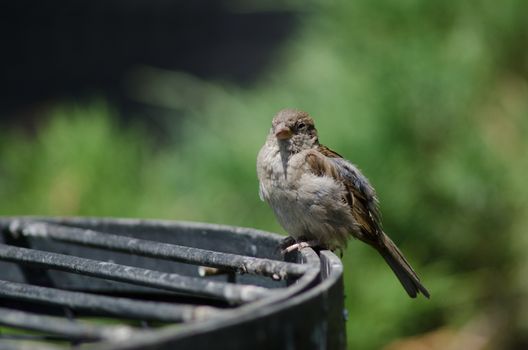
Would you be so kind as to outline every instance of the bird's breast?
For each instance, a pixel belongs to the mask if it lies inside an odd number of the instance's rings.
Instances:
[[[330,237],[335,237],[335,232],[339,232],[342,228],[349,232],[353,221],[349,209],[343,202],[344,186],[331,177],[314,175],[306,161],[306,152],[300,152],[290,156],[285,165],[280,153],[267,149],[260,152],[258,162],[261,198],[271,206],[279,222],[289,234],[295,237],[313,237],[319,239],[324,237],[325,242],[331,241]],[[343,234],[336,236],[343,241]]]
[[[259,182],[265,187],[282,191],[287,190],[295,190],[299,184],[299,179],[303,172],[303,167],[307,165],[303,162],[304,156],[301,154],[288,155],[276,148],[263,147],[263,148],[259,154],[257,163]]]

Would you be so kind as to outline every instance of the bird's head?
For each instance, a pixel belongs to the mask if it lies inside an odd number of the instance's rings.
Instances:
[[[303,150],[312,148],[318,144],[317,130],[315,128],[313,119],[305,112],[293,109],[283,109],[276,114],[272,121],[271,136],[275,138],[280,146],[287,147],[291,153],[297,153]]]

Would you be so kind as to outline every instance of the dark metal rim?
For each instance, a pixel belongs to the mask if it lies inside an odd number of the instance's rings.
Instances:
[[[327,251],[321,252],[321,260],[311,248],[302,249],[300,256],[307,268],[300,276],[296,283],[275,293],[270,294],[250,303],[238,307],[237,309],[226,311],[210,319],[174,326],[168,326],[157,330],[143,331],[139,334],[133,334],[125,339],[108,339],[107,343],[98,342],[96,346],[86,345],[85,348],[102,349],[107,348],[112,349],[138,347],[139,344],[150,345],[157,343],[163,338],[174,340],[192,335],[204,333],[257,318],[263,317],[303,302],[312,297],[321,294],[340,279],[342,274],[342,266],[339,259],[332,253]],[[172,231],[177,229],[214,232],[215,231],[227,231],[241,235],[249,239],[261,238],[272,239],[278,242],[282,239],[279,235],[249,228],[191,222],[130,219],[117,219],[85,218],[81,217],[69,218],[18,217],[14,218],[0,217],[0,221],[19,219],[31,221],[43,221],[51,223],[70,225],[94,223],[135,227],[139,226],[157,228],[165,228]],[[321,271],[322,260],[326,261],[325,267],[330,271]],[[318,284],[320,276],[323,276],[323,281]]]
[[[183,327],[167,327],[164,329],[143,334],[139,337],[134,337],[126,341],[101,344],[86,349],[115,350],[138,349],[155,345],[164,339],[172,341],[194,335],[205,334],[212,331],[238,324],[254,319],[264,318],[270,315],[306,302],[322,294],[323,294],[342,279],[343,269],[341,261],[335,254],[330,251],[320,251],[320,260],[316,253],[310,248],[302,249],[302,254],[307,261],[315,262],[326,269],[326,271],[321,271],[323,279],[321,282],[313,286],[317,281],[310,276],[300,286],[283,294],[268,298],[256,303],[246,305],[233,312],[227,317],[212,320],[197,324],[190,324]],[[312,284],[312,288],[307,287],[306,283]]]

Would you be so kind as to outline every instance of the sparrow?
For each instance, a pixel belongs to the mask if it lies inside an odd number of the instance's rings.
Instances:
[[[346,248],[348,240],[352,237],[366,243],[378,251],[393,271],[410,297],[415,298],[420,292],[428,299],[430,295],[407,260],[395,244],[382,229],[381,217],[376,194],[369,182],[356,166],[334,151],[320,143],[313,119],[305,112],[293,109],[285,109],[278,112],[273,119],[271,128],[264,145],[260,150],[257,159],[257,171],[259,182],[259,194],[261,199],[270,205],[278,221],[291,237],[284,242],[293,244],[286,246],[284,253],[308,247],[327,249],[334,251]]]

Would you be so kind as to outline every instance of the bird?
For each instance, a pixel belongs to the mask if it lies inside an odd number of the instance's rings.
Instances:
[[[295,109],[282,109],[274,116],[271,128],[264,143],[257,156],[257,172],[260,198],[269,204],[280,224],[290,236],[284,240],[284,253],[302,249],[306,247],[344,251],[350,238],[354,237],[377,250],[388,264],[410,297],[414,298],[419,294],[429,298],[429,293],[401,251],[383,230],[377,195],[368,180],[356,166],[334,151],[320,143],[314,121],[308,113]]]

